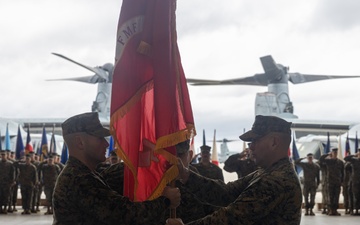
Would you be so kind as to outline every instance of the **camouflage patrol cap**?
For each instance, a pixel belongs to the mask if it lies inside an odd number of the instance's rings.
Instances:
[[[70,134],[84,132],[91,135],[99,137],[105,137],[110,136],[110,133],[108,129],[104,128],[100,122],[97,112],[92,112],[88,113],[85,113],[77,115],[74,116],[69,118],[64,122],[62,124],[62,130],[63,136]]]
[[[57,153],[55,152],[50,154],[53,158],[54,157],[61,156]]]
[[[313,153],[309,153],[308,152],[307,157],[313,157]]]
[[[277,132],[291,135],[291,122],[288,122],[283,119],[273,116],[267,116],[257,115],[254,123],[251,130],[248,131],[240,136],[239,136],[241,140],[250,142],[257,138],[263,137],[269,133],[273,132]]]
[[[332,148],[331,151],[333,152],[337,152],[338,150],[338,148],[334,147],[336,148]]]
[[[4,150],[0,150],[0,154],[3,155],[7,154],[6,153],[6,151]]]
[[[207,145],[204,145],[200,147],[201,151],[206,151],[210,152],[211,147]]]
[[[188,152],[190,147],[190,141],[188,140],[181,142],[177,144],[176,144],[175,148],[176,146],[176,151],[177,155],[183,154]]]

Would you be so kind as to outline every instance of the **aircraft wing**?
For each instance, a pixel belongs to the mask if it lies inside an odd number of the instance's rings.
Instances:
[[[61,125],[66,119],[67,118],[9,118],[9,120],[13,121],[19,124],[25,129],[29,126],[30,130],[30,133],[42,133],[43,126],[46,130],[48,132],[52,132],[53,128],[55,129],[55,133],[60,135],[62,134]]]
[[[233,79],[221,80],[208,80],[196,79],[188,78],[186,81],[192,85],[198,86],[203,85],[246,85],[263,86],[267,86],[268,82],[267,77],[263,74],[256,74],[253,76]]]
[[[348,121],[329,121],[323,120],[325,121],[317,120],[309,120],[289,119],[285,119],[289,122],[292,122],[291,129],[296,132],[297,139],[298,138],[302,136],[306,136],[308,134],[320,135],[324,135],[328,132],[331,134],[337,135],[342,134],[347,132],[354,126],[358,124],[359,123]]]
[[[359,78],[360,76],[350,76],[346,75],[342,76],[338,75],[313,75],[309,74],[293,73],[288,73],[289,77],[289,81],[293,83],[293,84],[297,84],[311,82],[323,80],[332,79],[353,78]]]
[[[28,127],[28,125],[30,129],[30,133],[42,133],[43,127],[45,127],[46,131],[51,133],[54,128],[55,134],[62,135],[62,131],[61,124],[68,118],[10,118],[7,120],[20,124],[24,129]],[[105,127],[109,127],[109,121],[101,121],[101,122]]]

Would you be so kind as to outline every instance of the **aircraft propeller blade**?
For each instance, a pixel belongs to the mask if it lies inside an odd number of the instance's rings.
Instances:
[[[265,74],[254,74],[256,75],[252,76],[241,78],[222,80],[208,80],[196,79],[188,78],[187,81],[191,85],[197,86],[212,85],[246,85],[263,86],[267,86],[268,82],[268,80]]]
[[[45,81],[76,81],[81,82],[90,83],[94,84],[99,82],[100,77],[96,74],[97,75],[89,76],[82,77],[70,78],[54,79],[48,79]]]
[[[261,63],[265,72],[266,73],[259,73],[252,76],[241,78],[222,80],[208,80],[188,78],[187,81],[190,85],[198,86],[205,85],[243,85],[266,86],[269,84],[276,83],[286,83],[289,81],[295,84],[324,80],[330,79],[353,78],[359,78],[360,76],[353,76],[345,75],[341,76],[337,75],[316,75],[296,73],[288,73],[289,68],[275,62],[271,55],[260,57]]]
[[[289,77],[289,81],[293,83],[293,84],[297,84],[311,82],[323,80],[332,79],[353,78],[359,78],[360,76],[350,76],[346,75],[342,76],[336,75],[312,75],[308,74],[292,73],[288,73]]]
[[[227,142],[240,141],[240,139],[230,139],[230,140],[225,138],[224,139],[218,140],[216,140],[216,142],[227,143]]]
[[[267,56],[260,57],[260,60],[264,70],[267,78],[269,81],[276,80],[281,80],[282,77],[286,71],[285,72],[282,65],[276,64],[275,60],[273,59],[271,55],[267,55]]]
[[[103,79],[107,82],[109,80],[108,73],[104,70],[97,67],[90,67],[75,61],[63,55],[56,53],[52,53],[52,54],[67,60],[84,68],[89,70],[93,72],[97,75]]]

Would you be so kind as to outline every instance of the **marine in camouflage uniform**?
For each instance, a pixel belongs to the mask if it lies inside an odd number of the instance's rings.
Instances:
[[[299,225],[301,218],[301,211],[302,197],[300,184],[292,163],[289,160],[287,153],[291,140],[291,133],[290,126],[291,124],[280,118],[269,116],[256,116],[255,122],[251,130],[240,136],[242,140],[252,142],[250,148],[257,165],[261,168],[250,174],[233,182],[225,184],[218,180],[209,179],[187,170],[179,165],[180,176],[187,190],[193,193],[201,200],[219,205],[226,205],[213,213],[201,219],[188,223],[189,225],[232,224],[242,225],[243,224],[276,224]],[[173,220],[170,218],[167,224],[171,225]]]
[[[47,205],[47,211],[44,215],[53,214],[52,205],[52,199],[53,191],[55,186],[56,180],[61,170],[58,165],[54,164],[54,160],[52,156],[48,156],[50,157],[47,160],[48,162],[42,166],[40,170],[40,174],[41,186],[43,186],[47,202],[46,207]]]
[[[55,164],[61,169],[59,170],[63,170],[65,166],[62,162],[61,164],[60,157],[61,156],[57,153],[52,153],[52,156],[54,160],[54,164]]]
[[[196,164],[193,164],[193,165],[198,171],[201,175],[212,179],[218,179],[224,181],[223,173],[221,169],[216,165],[210,162],[210,149],[212,148],[206,145],[204,145],[200,147],[201,151],[201,159],[200,163]]]
[[[10,150],[6,150],[7,154],[7,160],[11,161],[12,162],[14,167],[15,179],[14,183],[11,187],[10,189],[10,193],[8,207],[8,212],[12,213],[17,211],[16,206],[17,203],[18,187],[19,182],[18,184],[19,169],[15,167],[15,164],[13,163],[17,162],[12,156],[12,151],[10,154]]]
[[[231,173],[232,172],[236,172],[239,178],[243,177],[253,172],[257,169],[257,167],[254,160],[253,159],[248,157],[248,149],[240,153],[231,155],[224,163],[224,170]]]
[[[22,214],[31,214],[31,203],[33,192],[33,190],[35,186],[38,182],[38,176],[36,167],[30,162],[30,155],[26,155],[26,159],[25,163],[22,163],[18,162],[14,163],[15,167],[19,168],[19,178],[18,178],[21,190],[22,204],[23,210]]]
[[[181,201],[180,205],[176,209],[176,214],[183,219],[184,222],[189,222],[193,220],[201,218],[211,213],[220,207],[205,203],[201,202],[196,196],[182,188],[181,182],[177,181],[175,185],[180,189],[181,195]],[[101,175],[109,186],[114,190],[123,195],[123,183],[124,163],[120,162],[112,165],[101,172]],[[165,224],[167,218],[169,218],[170,210],[165,210],[162,215],[157,221],[153,221],[153,224]],[[184,154],[188,154],[188,149],[184,148],[176,147],[179,158],[182,158]],[[189,168],[197,172],[196,168],[189,165]],[[189,144],[186,145],[189,147]],[[188,157],[191,159],[191,156]]]
[[[344,206],[345,210],[345,214],[353,214],[353,201],[352,182],[351,174],[352,172],[352,167],[350,162],[346,162],[345,160],[344,168],[344,172],[343,189]]]
[[[98,113],[85,113],[68,118],[62,125],[63,136],[69,151],[69,158],[56,183],[53,197],[54,217],[53,225],[62,224],[94,224],[98,225],[105,224],[148,224],[158,220],[163,212],[171,207],[176,207],[179,202],[179,194],[178,190],[167,187],[164,189],[163,196],[151,201],[137,202],[131,202],[128,198],[121,195],[109,187],[102,176],[95,171],[96,165],[101,162],[105,161],[105,155],[106,149],[109,145],[106,140],[105,137],[110,135],[109,130],[103,127],[100,122],[98,117]]]
[[[327,168],[326,164],[321,164],[319,161],[317,162],[320,168],[321,174],[321,182],[322,190],[321,188],[322,198],[322,214],[327,214],[329,209],[329,202],[328,185],[328,179],[326,175],[327,173]]]
[[[38,213],[36,212],[40,211],[39,209],[40,197],[42,191],[42,187],[38,182],[34,187],[32,196],[31,205],[31,213]],[[40,167],[40,163],[39,161],[35,159],[35,153],[33,152],[29,152],[29,153],[31,160],[30,160],[32,164],[36,167],[38,173],[38,177],[40,180],[40,173],[39,175]],[[37,206],[37,210],[36,208]]]
[[[337,148],[333,148],[331,153],[323,155],[319,158],[319,162],[327,167],[327,172],[325,176],[327,177],[327,185],[329,202],[328,209],[328,215],[333,215],[337,216],[342,215],[336,210],[338,210],[339,204],[339,197],[344,176],[344,162],[341,160],[337,158],[338,149]]]
[[[187,190],[180,181],[176,181],[175,186],[179,188],[181,193],[181,201],[180,205],[176,209],[176,215],[181,218],[185,223],[188,222],[199,219],[208,215],[220,208],[220,207],[199,200],[197,196]],[[199,173],[196,168],[190,164],[193,155],[193,151],[189,149],[190,147],[189,140],[176,144],[176,150],[178,158],[180,158],[183,164],[187,167],[192,171],[196,173]],[[166,219],[170,217],[170,212],[166,211],[163,219],[163,223],[165,223]]]
[[[320,169],[319,165],[314,163],[313,160],[313,155],[314,154],[310,153],[306,155],[308,156],[307,157],[301,158],[295,160],[295,165],[302,167],[302,168],[304,172],[304,179],[303,194],[305,201],[305,215],[310,215],[314,216],[313,208],[315,204],[315,200],[316,190],[319,185],[320,181],[320,177],[319,173]],[[303,160],[307,158],[308,162],[303,162]]]
[[[351,183],[352,188],[352,192],[353,196],[352,195],[353,203],[353,209],[356,211],[352,214],[356,215],[360,215],[359,213],[360,205],[360,157],[360,152],[359,152],[355,154],[357,155],[351,155],[344,158],[344,160],[351,163],[352,172],[351,173],[351,177],[352,185]]]
[[[7,214],[7,207],[10,200],[10,195],[11,187],[14,183],[15,179],[15,174],[13,164],[12,162],[6,159],[6,154],[4,150],[1,150],[0,171],[0,214]]]

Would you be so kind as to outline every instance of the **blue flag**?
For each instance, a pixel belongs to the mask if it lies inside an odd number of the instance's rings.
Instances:
[[[359,152],[358,151],[359,146],[358,145],[358,138],[357,133],[356,131],[355,145],[355,153]]]
[[[114,149],[114,141],[112,136],[110,136],[109,145],[108,152],[108,156],[110,156],[110,154]]]
[[[40,156],[41,161],[43,161],[43,160],[48,158],[48,153],[49,153],[48,149],[48,145],[46,133],[45,127],[43,127],[42,139],[41,141],[40,154],[38,153]]]
[[[296,135],[293,135],[292,153],[292,157],[294,161],[300,158],[296,145],[295,137],[294,136]],[[301,167],[297,166],[295,166],[295,168],[298,175],[302,170]]]
[[[15,156],[17,160],[21,159],[24,155],[24,146],[21,133],[20,130],[20,126],[18,126],[17,139],[16,143]]]
[[[66,163],[68,159],[68,149],[66,144],[65,141],[62,149],[61,158],[61,162],[62,164],[66,164]]]
[[[8,124],[7,123],[5,138],[5,150],[11,150],[11,145],[9,132],[8,128]]]
[[[328,131],[327,133],[327,142],[324,149],[324,154],[328,154],[330,151],[330,136]]]

